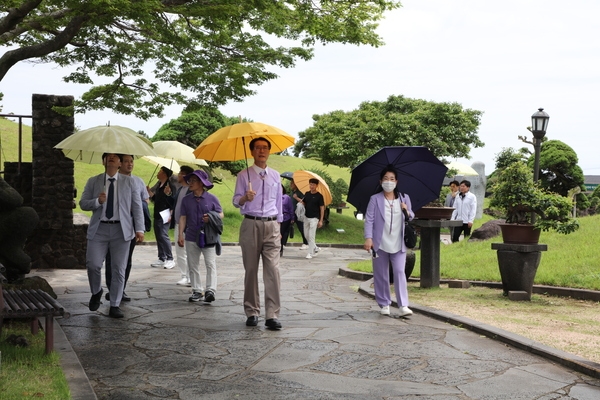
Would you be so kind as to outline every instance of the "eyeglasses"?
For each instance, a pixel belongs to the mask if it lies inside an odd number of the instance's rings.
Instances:
[[[200,180],[194,178],[190,178],[188,181],[188,184],[197,183],[201,182],[200,181]]]
[[[268,146],[256,146],[255,145],[254,150],[263,151],[267,151],[269,150]]]

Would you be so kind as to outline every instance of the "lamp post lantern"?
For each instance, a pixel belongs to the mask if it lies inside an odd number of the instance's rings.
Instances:
[[[537,112],[532,115],[532,127],[531,131],[533,135],[533,139],[535,155],[534,166],[534,182],[537,182],[539,178],[539,163],[541,144],[542,140],[545,135],[549,120],[549,115],[545,112],[543,108],[539,108]]]

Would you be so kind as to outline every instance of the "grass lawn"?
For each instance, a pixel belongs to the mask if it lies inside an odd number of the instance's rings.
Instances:
[[[41,330],[36,336],[31,334],[29,322],[21,320],[4,321],[0,343],[1,360],[0,365],[0,399],[9,399],[42,398],[56,400],[65,400],[71,397],[67,382],[60,364],[60,357],[58,353],[54,352],[48,355],[44,354],[45,348],[45,336]],[[24,336],[29,343],[28,347],[16,347],[5,340],[11,335]]]

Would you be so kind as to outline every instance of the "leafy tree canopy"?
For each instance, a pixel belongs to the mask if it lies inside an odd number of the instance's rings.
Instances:
[[[314,125],[301,133],[294,149],[295,156],[319,158],[323,163],[352,168],[384,146],[426,146],[438,157],[467,157],[471,147],[481,147],[485,144],[478,139],[477,132],[482,112],[464,108],[458,103],[437,103],[430,101],[408,98],[401,96],[391,96],[384,102],[373,101],[360,104],[359,108],[350,112],[336,111],[326,114],[313,116]]]
[[[552,192],[558,193],[563,196],[567,196],[570,189],[582,187],[584,191],[584,177],[582,169],[578,165],[578,158],[576,152],[569,146],[563,142],[558,140],[548,140],[542,143],[540,154],[540,170],[539,179],[542,186]],[[527,161],[530,167],[534,167],[534,155]]]
[[[14,65],[23,61],[54,63],[61,67],[76,67],[75,71],[64,77],[65,82],[93,85],[76,103],[76,112],[97,109],[111,109],[118,113],[131,114],[143,119],[161,115],[165,106],[176,103],[185,104],[192,100],[202,104],[221,105],[230,100],[239,101],[254,93],[253,88],[277,77],[268,67],[292,68],[298,60],[309,60],[313,55],[313,47],[317,42],[379,45],[383,44],[375,30],[384,12],[401,6],[398,0],[327,0],[317,2],[302,0],[5,0],[0,3],[0,46],[8,49],[0,58],[0,82]]]

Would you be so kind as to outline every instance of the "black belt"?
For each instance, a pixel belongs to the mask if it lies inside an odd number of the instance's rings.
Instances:
[[[271,221],[275,221],[277,220],[277,216],[267,217],[262,217],[247,215],[245,215],[245,218],[252,219],[252,220]]]
[[[114,221],[110,220],[108,221],[102,220],[99,222],[107,224],[116,224],[121,222],[119,221]]]

